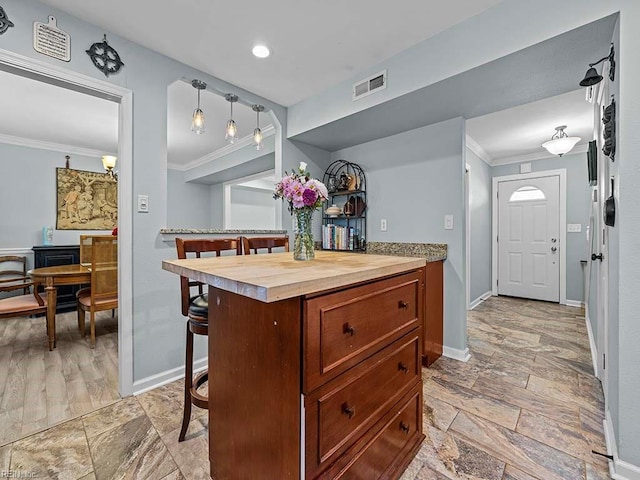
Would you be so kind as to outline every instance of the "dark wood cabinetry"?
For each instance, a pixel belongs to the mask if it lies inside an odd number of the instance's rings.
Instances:
[[[426,266],[425,289],[425,304],[424,325],[423,364],[428,367],[442,355],[443,349],[443,267],[443,261],[437,261],[433,262],[428,262]]]
[[[34,256],[34,267],[36,268],[75,264],[79,264],[80,260],[79,245],[67,245],[65,246],[33,246]],[[57,313],[75,310],[77,306],[75,294],[82,287],[78,285],[64,285],[57,288],[57,296],[56,311]]]

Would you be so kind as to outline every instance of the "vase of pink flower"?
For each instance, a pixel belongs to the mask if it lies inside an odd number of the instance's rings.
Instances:
[[[312,231],[312,219],[314,211],[319,208],[328,197],[327,189],[323,183],[316,179],[312,178],[306,170],[307,164],[301,161],[297,171],[293,171],[289,174],[284,176],[281,181],[276,184],[274,195],[275,200],[279,198],[288,202],[288,208],[290,213],[295,216],[295,225],[293,254],[295,260],[311,260],[315,258],[314,247],[314,241]]]

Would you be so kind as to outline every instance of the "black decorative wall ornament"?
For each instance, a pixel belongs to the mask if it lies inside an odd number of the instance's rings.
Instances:
[[[616,141],[616,123],[615,119],[616,115],[616,104],[612,95],[611,103],[607,107],[603,108],[603,115],[602,120],[604,129],[603,132],[604,144],[602,150],[605,155],[609,156],[612,161],[615,161]]]
[[[14,25],[8,18],[4,10],[0,5],[0,35],[4,34],[8,29],[9,27],[13,27]]]
[[[124,64],[121,60],[117,51],[108,45],[106,34],[105,34],[102,42],[94,43],[86,52],[90,57],[95,67],[104,73],[107,77],[111,74],[117,73]]]

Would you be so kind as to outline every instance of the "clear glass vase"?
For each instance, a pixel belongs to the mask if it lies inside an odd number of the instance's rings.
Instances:
[[[293,251],[295,260],[300,260],[303,261],[315,259],[314,242],[312,231],[312,222],[313,210],[300,210],[295,212],[296,221],[295,228],[294,246]]]

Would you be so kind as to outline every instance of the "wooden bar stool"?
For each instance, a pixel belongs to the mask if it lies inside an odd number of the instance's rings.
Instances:
[[[208,381],[208,369],[193,377],[193,348],[194,334],[208,336],[208,302],[207,293],[203,291],[207,285],[181,276],[181,300],[182,314],[187,317],[185,370],[183,419],[179,438],[180,442],[184,440],[190,420],[192,404],[203,409],[208,409],[208,397],[197,392],[198,388]],[[177,237],[176,242],[178,259],[186,259],[190,253],[197,258],[201,258],[201,254],[206,252],[215,253],[215,256],[220,256],[222,252],[232,252],[237,255],[241,255],[241,242],[239,238],[233,239],[201,239],[187,240]],[[197,287],[198,294],[192,297],[191,293],[191,287]]]
[[[289,249],[289,236],[281,236],[279,237],[257,237],[255,238],[241,237],[243,246],[243,251],[244,255],[255,254],[259,254],[258,250],[268,250],[264,253],[272,253],[274,248],[281,248],[288,253]]]

